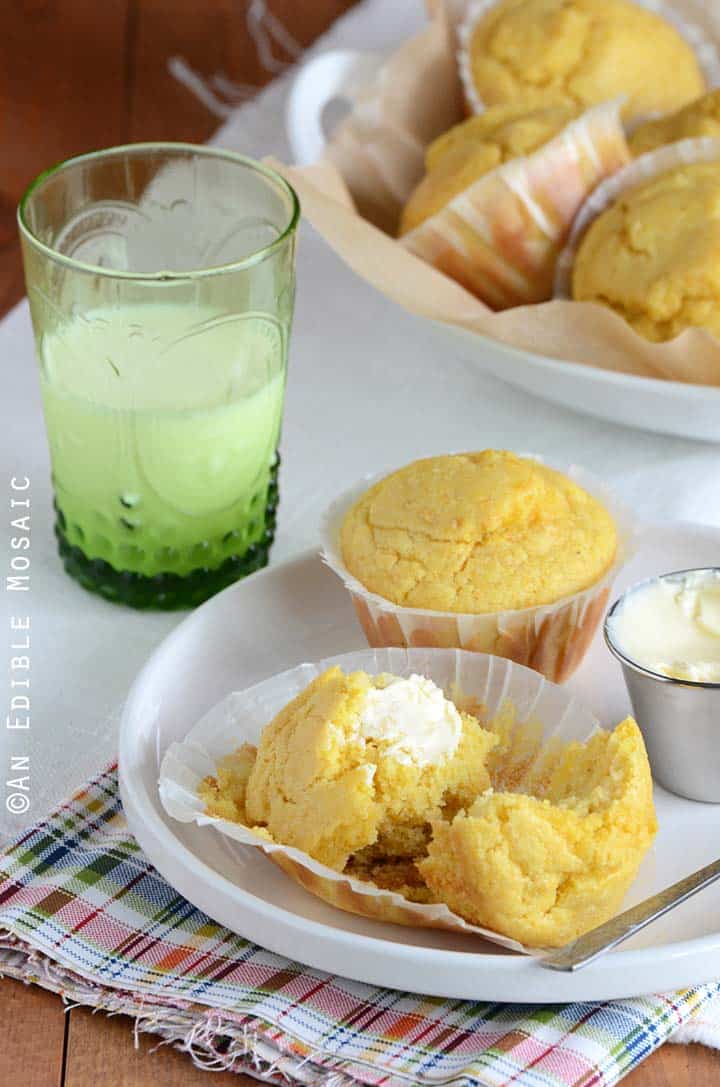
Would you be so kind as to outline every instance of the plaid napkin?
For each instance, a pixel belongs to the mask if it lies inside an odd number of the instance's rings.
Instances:
[[[123,816],[113,766],[45,820],[19,837],[0,858],[0,972],[53,989],[71,1001],[135,1016],[139,1028],[187,1050],[201,1067],[250,1072],[275,1083],[404,1087],[410,1084],[540,1087],[610,1087],[720,994],[720,985],[708,985],[673,994],[602,1003],[543,1007],[449,1000],[382,989],[314,970],[269,952],[218,925],[175,892],[152,867],[129,832]]]

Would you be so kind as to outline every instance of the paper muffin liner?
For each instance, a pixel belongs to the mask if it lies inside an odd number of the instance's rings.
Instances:
[[[513,711],[501,736],[508,766],[506,776],[517,792],[563,743],[586,740],[600,727],[594,716],[565,690],[546,681],[540,674],[500,658],[454,650],[390,648],[358,651],[299,666],[228,697],[211,709],[191,730],[183,742],[171,744],[161,763],[159,790],[164,810],[174,819],[211,827],[238,843],[259,849],[306,890],[341,910],[384,922],[479,935],[510,950],[531,954],[539,952],[491,930],[469,924],[443,904],[428,905],[411,902],[399,894],[343,874],[320,863],[301,850],[270,841],[248,827],[207,814],[197,788],[206,776],[215,774],[218,761],[244,743],[257,744],[264,726],[293,698],[326,669],[337,664],[345,671],[363,670],[371,674],[386,672],[403,677],[416,673],[429,677],[462,709],[481,714],[487,722],[512,705]],[[650,891],[642,871],[630,895],[635,902]]]
[[[637,525],[631,514],[599,480],[576,465],[564,466],[551,464],[599,500],[613,516],[618,530],[618,550],[614,563],[598,581],[586,589],[553,603],[524,609],[478,614],[447,612],[398,605],[366,588],[344,565],[340,543],[340,532],[344,516],[365,491],[389,473],[383,472],[360,481],[334,501],[324,515],[321,528],[322,558],[343,582],[351,597],[359,622],[371,647],[428,647],[460,649],[478,653],[489,653],[529,667],[556,683],[567,681],[582,662],[604,614],[614,581],[634,553]],[[544,458],[523,453],[542,463]]]
[[[621,194],[680,166],[706,162],[720,162],[720,139],[707,137],[678,141],[643,154],[613,176],[604,181],[590,196],[579,211],[567,242],[557,261],[553,297],[561,299],[572,299],[572,272],[578,249],[587,230],[595,219],[612,205]]]
[[[399,239],[400,244],[467,288],[495,310],[551,298],[555,262],[577,212],[592,190],[603,180],[631,160],[617,101],[592,107],[532,154],[511,160],[486,173],[429,218]]]
[[[668,0],[633,0],[633,2],[659,16],[672,25],[693,49],[706,81],[708,90],[720,84],[720,53],[717,46],[702,27],[691,21]],[[474,0],[468,7],[457,31],[458,43],[457,59],[464,96],[469,109],[473,114],[481,113],[487,108],[476,88],[472,77],[469,46],[476,26],[502,0]]]

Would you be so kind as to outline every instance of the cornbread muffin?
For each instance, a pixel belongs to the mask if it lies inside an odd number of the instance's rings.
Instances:
[[[691,103],[676,113],[639,125],[628,139],[632,153],[637,156],[667,144],[690,138],[720,138],[720,90],[714,90]]]
[[[556,470],[506,451],[487,450],[476,453],[440,456],[414,462],[373,485],[346,514],[339,533],[344,566],[369,590],[401,606],[457,613],[489,613],[554,603],[596,583],[613,563],[618,545],[617,531],[611,515],[594,497]]]
[[[462,696],[463,713],[428,677],[345,673],[333,666],[303,689],[263,730],[257,748],[248,744],[221,760],[214,774],[198,786],[207,814],[244,824],[279,867],[308,890],[337,907],[384,921],[458,928],[457,918],[417,911],[417,905],[445,904],[459,917],[532,946],[558,946],[615,913],[656,831],[650,774],[642,736],[630,718],[610,733],[598,732],[583,743],[569,742],[535,715],[520,716],[511,696],[488,707],[469,693]],[[295,847],[336,871],[328,873],[290,850]],[[402,899],[389,902],[381,890],[394,891]],[[469,678],[460,668],[456,681],[463,687]],[[364,888],[340,879],[340,874],[361,882]]]
[[[427,859],[418,861],[418,869],[434,895],[467,920],[510,936],[532,947],[559,947],[615,915],[657,831],[650,771],[642,738],[636,723],[629,717],[611,733],[599,732],[585,744],[569,744],[538,795],[487,792],[451,821],[434,820]]]
[[[567,103],[528,109],[525,105],[508,104],[491,108],[455,126],[431,144],[426,153],[426,175],[411,195],[403,211],[399,231],[401,235],[413,229],[440,210],[451,200],[479,178],[506,161],[528,154],[546,143],[561,131],[580,112],[576,106]]]
[[[454,280],[494,310],[549,300],[552,295],[556,263],[578,210],[599,183],[631,160],[617,102],[606,102],[585,112],[568,103],[530,107],[525,104],[494,107],[452,129],[431,146],[427,156],[427,174],[408,201],[400,221],[400,245]]]
[[[675,110],[702,94],[706,85],[694,51],[677,30],[661,17],[628,0],[503,0],[488,11],[471,31],[467,45],[469,73],[478,96],[486,106],[510,102],[536,105],[560,101],[586,106],[627,94],[624,116],[628,118]]]
[[[263,731],[252,769],[247,773],[247,749],[221,762],[216,778],[205,781],[202,794],[210,813],[261,827],[277,842],[297,847],[328,866],[342,871],[349,857],[373,845],[375,852],[369,863],[418,855],[425,852],[430,820],[468,805],[489,783],[484,760],[497,738],[481,728],[474,717],[460,713],[433,682],[417,675],[404,680],[388,675],[372,677],[362,671],[346,675],[336,666],[323,673],[286,706]]]
[[[579,301],[592,301],[607,305],[624,318],[639,334],[653,341],[668,341],[690,326],[702,327],[720,337],[720,162],[679,166],[624,193],[590,225],[576,253],[571,280],[572,297]]]

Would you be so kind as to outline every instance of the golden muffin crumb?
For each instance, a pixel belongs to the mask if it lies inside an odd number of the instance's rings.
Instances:
[[[344,565],[366,588],[399,605],[460,613],[486,613],[553,603],[595,584],[611,565],[617,550],[617,532],[610,513],[593,497],[561,473],[511,452],[487,450],[477,453],[440,456],[414,462],[373,485],[348,512],[341,527],[341,547]]]
[[[208,813],[220,818],[242,823],[246,823],[245,800],[247,785],[256,757],[257,750],[253,745],[245,744],[222,759],[218,764],[215,776],[208,777],[199,785],[198,792],[206,804]]]
[[[660,341],[671,339],[690,326],[703,327],[720,337],[720,162],[680,166],[623,194],[590,225],[577,251],[572,276],[572,298],[581,301],[594,301],[610,307],[649,340]]]
[[[452,708],[453,719],[438,718],[437,735],[431,732],[417,740],[429,753],[407,745],[398,722],[392,719],[391,707],[380,707],[376,731],[368,730],[368,705],[374,705],[373,692],[390,690],[397,682],[399,693],[405,694],[409,685],[426,694],[428,681],[416,676],[404,682],[390,676],[371,677],[362,671],[346,675],[336,666],[321,675],[285,707],[263,731],[256,760],[247,783],[246,811],[249,822],[264,825],[276,841],[295,846],[331,867],[342,871],[350,856],[377,842],[381,853],[401,856],[424,842],[428,820],[440,814],[446,801],[465,806],[489,783],[484,759],[496,740],[492,734],[481,729],[475,719]],[[411,731],[424,709],[408,702]],[[450,706],[434,684],[430,684],[435,701]]]
[[[628,0],[502,0],[481,19],[469,38],[469,61],[472,80],[482,101],[488,106],[509,102],[536,105],[561,100],[585,107],[626,94],[628,98],[623,114],[629,118],[677,109],[703,93],[706,84],[695,53],[677,30],[661,17]]]
[[[488,109],[482,114],[465,120],[434,141],[426,152],[426,175],[411,195],[403,211],[399,231],[401,235],[415,228],[438,211],[482,176],[508,160],[529,154],[548,142],[579,114],[578,108],[569,104],[551,105],[530,109],[523,105],[506,104]]]
[[[642,736],[630,717],[611,733],[599,732],[584,745],[570,744],[557,760],[540,795],[488,792],[451,822],[435,820],[427,859],[418,861],[418,869],[435,896],[472,923],[498,931],[530,946],[561,946],[615,915],[656,833],[651,776]]]
[[[370,883],[381,889],[391,891],[401,895],[411,901],[426,904],[436,901],[433,895],[427,886],[413,860],[407,859],[396,860],[392,859],[374,860],[366,859],[362,852],[350,859],[344,870],[345,875]]]
[[[628,139],[631,151],[636,156],[656,149],[661,146],[689,138],[720,138],[720,89],[716,89],[694,101],[682,109],[668,116],[647,122],[638,126]]]

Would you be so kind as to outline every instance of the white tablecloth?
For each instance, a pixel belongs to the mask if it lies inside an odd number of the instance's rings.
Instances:
[[[433,337],[421,321],[400,311],[353,275],[307,227],[302,229],[298,260],[298,290],[283,441],[280,519],[273,563],[315,543],[319,514],[332,495],[362,474],[449,449],[503,447],[537,451],[556,461],[578,461],[597,473],[613,479],[651,515],[692,517],[720,522],[720,483],[716,482],[720,453],[717,448],[599,423],[531,397],[488,377]],[[10,616],[31,616],[31,728],[27,731],[0,730],[0,834],[8,836],[35,820],[114,755],[118,712],[130,683],[152,648],[182,618],[177,614],[142,613],[115,606],[85,592],[63,573],[53,540],[49,469],[27,305],[21,302],[0,325],[0,356],[3,362],[3,424],[0,430],[0,461],[8,513],[11,476],[30,477],[32,507],[31,592],[4,592],[6,662],[2,670],[10,677]],[[408,33],[422,19],[422,0],[368,0],[336,23],[319,48],[346,44],[384,50]],[[218,134],[216,142],[254,154],[290,155],[283,132],[287,79],[278,81],[235,115]],[[30,755],[30,807],[15,814],[6,809],[2,781],[10,775],[10,754]],[[9,513],[3,519],[4,578],[10,555]]]

